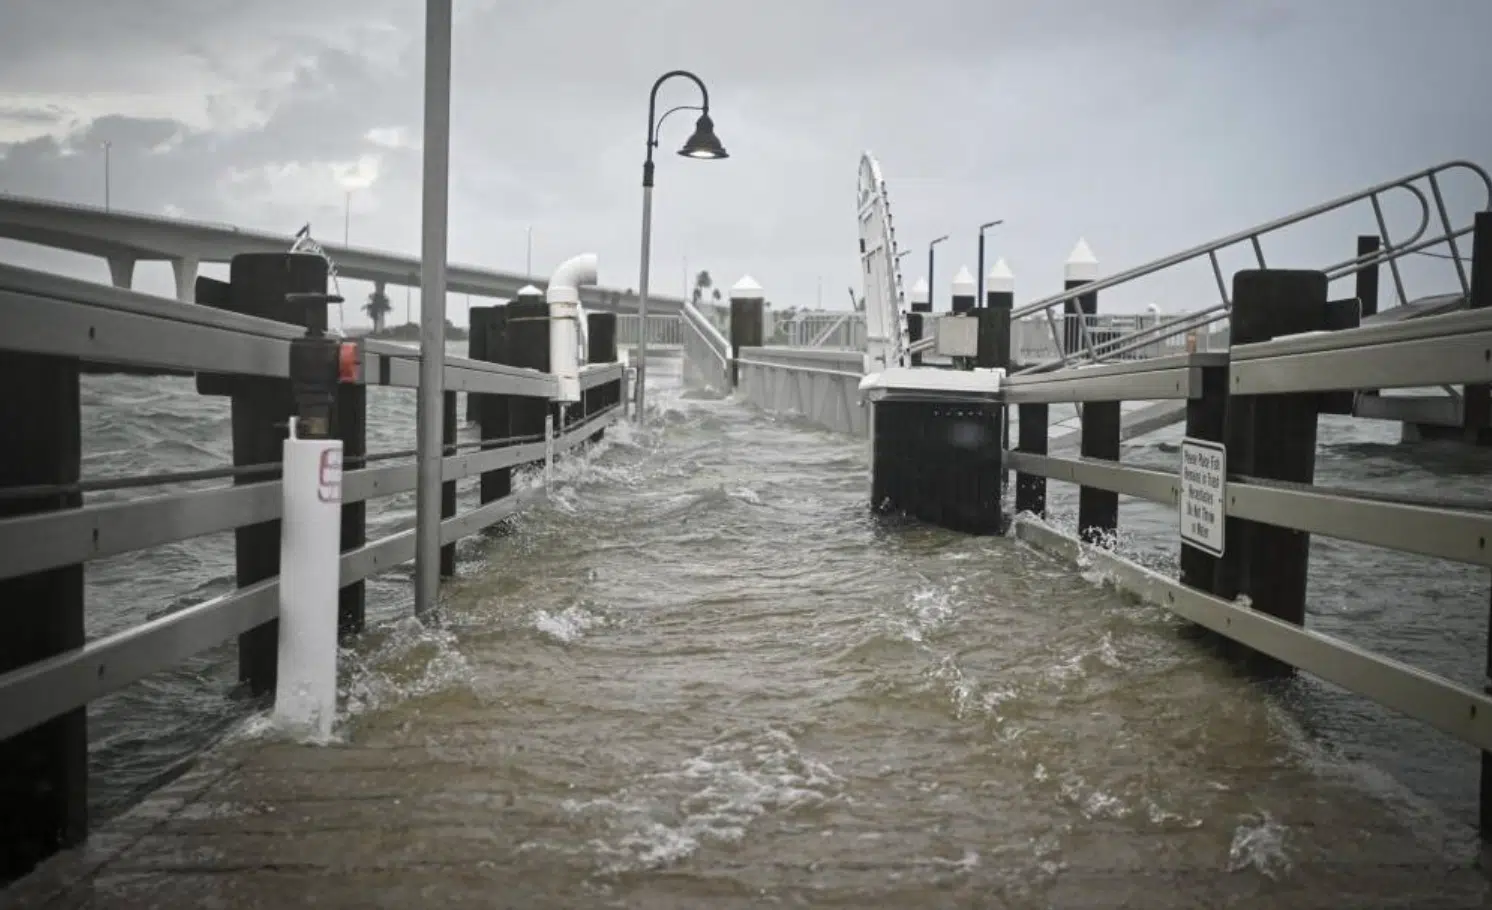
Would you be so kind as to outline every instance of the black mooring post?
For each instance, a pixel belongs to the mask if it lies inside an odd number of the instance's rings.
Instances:
[[[442,462],[455,453],[453,447],[457,441],[457,392],[446,390],[443,394],[442,423],[442,439],[444,452],[442,456]],[[449,480],[441,483],[441,514],[442,520],[454,517],[456,513],[457,501],[457,481]],[[442,577],[453,577],[456,573],[456,546],[454,542],[441,547],[439,572]]]
[[[487,451],[505,444],[497,441],[509,437],[510,406],[511,398],[506,395],[479,395],[479,427],[480,439],[489,441],[483,443],[482,450]],[[483,347],[483,357],[490,362],[509,363],[507,339],[507,306],[491,307],[490,312],[483,320],[483,332],[487,336]],[[511,467],[507,467],[481,473],[479,496],[480,504],[487,504],[511,494]]]
[[[1049,404],[1019,404],[1018,409],[1018,452],[1045,455],[1048,451],[1049,433]],[[1046,517],[1046,502],[1047,482],[1044,476],[1023,473],[1018,471],[1016,477],[1016,489],[1015,508],[1017,515],[1028,512],[1042,518]]]
[[[364,467],[357,459],[367,455],[367,388],[364,384],[348,382],[338,385],[334,420],[337,437],[342,440],[344,463],[356,470]],[[340,636],[352,636],[363,631],[365,624],[366,585],[362,579],[342,586],[339,593],[338,628]],[[360,548],[366,543],[366,501],[343,502],[341,513],[340,548],[343,553]]]
[[[1186,405],[1185,435],[1191,438],[1224,444],[1224,424],[1228,399],[1228,369],[1226,365],[1201,367],[1201,397],[1189,399]],[[1214,593],[1218,558],[1183,541],[1179,554],[1180,582],[1205,593]]]
[[[288,294],[326,294],[328,262],[320,256],[306,253],[254,253],[236,255],[231,261],[225,309],[324,332],[327,324],[326,306],[307,307],[286,299]],[[231,394],[233,460],[236,466],[281,462],[287,424],[295,408],[289,379],[242,376],[230,378],[224,390],[219,377],[200,375],[198,390],[211,394],[226,390]],[[235,530],[235,582],[241,588],[278,575],[281,526],[277,519]],[[273,691],[277,674],[278,621],[273,620],[239,635],[239,679],[255,697]],[[234,477],[234,485],[280,479],[279,469],[262,475]],[[199,278],[198,291],[209,290],[209,301],[219,299],[212,295],[213,283]]]
[[[1375,264],[1359,270],[1355,274],[1355,294],[1361,305],[1361,315],[1364,319],[1376,315],[1379,308],[1380,264]],[[1377,254],[1381,249],[1381,238],[1377,235],[1359,235],[1357,239],[1357,257],[1361,258]]]
[[[0,887],[21,876],[55,852],[81,843],[87,834],[88,731],[86,706],[81,706],[0,742]],[[80,480],[81,453],[79,360],[0,349],[0,435],[0,490],[22,486],[75,484]],[[5,634],[0,637],[0,675],[84,646],[84,565],[74,564],[0,580],[0,603],[5,606]],[[0,518],[80,508],[84,502],[80,492],[62,492],[32,497],[0,498]]]
[[[507,305],[507,358],[510,365],[529,368],[547,373],[550,369],[549,346],[549,308],[541,295],[520,295]],[[543,437],[545,430],[545,417],[551,413],[550,402],[542,398],[515,396],[509,400],[510,435],[517,437]]]
[[[732,361],[730,368],[730,380],[733,389],[739,387],[739,369],[737,361],[743,348],[762,347],[764,334],[764,295],[758,288],[741,296],[733,289],[730,302],[730,341]]]
[[[1484,211],[1475,214],[1472,247],[1472,259],[1468,305],[1470,309],[1492,308],[1492,212]],[[1463,430],[1465,442],[1475,445],[1492,444],[1492,387],[1484,383],[1469,383],[1464,386],[1463,401]]]
[[[1080,453],[1083,457],[1118,462],[1120,457],[1120,439],[1121,407],[1119,401],[1090,401],[1084,403],[1081,414]],[[1081,485],[1079,493],[1079,512],[1078,519],[1080,539],[1089,544],[1112,546],[1118,525],[1118,494],[1112,491]]]
[[[1310,392],[1267,395],[1230,395],[1226,407],[1225,434],[1228,476],[1255,477],[1266,480],[1309,484],[1313,482],[1320,394]],[[1310,537],[1306,532],[1228,517],[1225,524],[1224,556],[1219,560],[1215,592],[1227,600],[1246,593],[1256,610],[1297,625],[1304,625]],[[1245,270],[1234,275],[1230,335],[1234,345],[1255,343],[1303,332],[1327,329],[1327,280],[1324,272],[1300,270]],[[1255,652],[1249,663],[1262,674],[1275,675],[1292,672],[1288,665]]]
[[[496,308],[491,306],[475,306],[469,308],[468,345],[468,358],[475,361],[491,362],[486,349],[488,339],[487,324]],[[470,423],[479,422],[481,393],[465,393],[465,422]]]
[[[616,313],[588,313],[588,362],[595,364],[617,362]],[[597,413],[620,401],[620,380],[588,389],[590,397],[587,407],[587,416]],[[603,437],[605,429],[598,429],[591,439],[596,442]]]

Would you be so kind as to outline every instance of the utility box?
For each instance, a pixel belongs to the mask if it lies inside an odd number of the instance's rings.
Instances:
[[[936,350],[938,354],[948,357],[975,357],[978,352],[978,330],[979,320],[972,315],[939,315],[936,324]]]

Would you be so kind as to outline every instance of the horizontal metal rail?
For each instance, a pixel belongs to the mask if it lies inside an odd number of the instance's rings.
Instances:
[[[1106,550],[1088,546],[1037,521],[1022,517],[1015,524],[1016,537],[1070,560],[1084,559],[1115,584],[1188,620],[1435,727],[1483,750],[1492,750],[1492,697],[1441,677],[1235,603],[1196,590]]]
[[[1015,404],[1105,401],[1187,399],[1201,396],[1201,367],[1226,363],[1226,354],[1181,354],[1151,359],[1077,368],[1057,372],[1008,377],[1001,385],[999,396],[1002,401]]]
[[[165,669],[275,618],[278,610],[278,578],[271,578],[91,642],[79,649],[0,675],[0,741]],[[340,582],[343,587],[412,560],[415,555],[415,531],[412,527],[340,554]],[[546,497],[544,489],[517,493],[441,521],[441,545],[447,545],[491,525]],[[556,449],[574,449],[619,415],[619,407],[615,407],[568,429],[556,439]],[[543,458],[543,446],[497,450],[510,456],[521,453]],[[266,490],[279,484],[260,484],[252,495],[263,509]],[[348,473],[345,486],[356,472]]]
[[[279,519],[282,500],[280,480],[215,488],[0,519],[0,580],[81,562],[113,556]],[[545,447],[541,437],[535,441],[442,458],[442,481],[457,481],[495,470],[543,460]],[[416,465],[400,464],[345,472],[343,480],[343,503],[358,502],[408,492],[416,487]],[[559,448],[567,449],[616,419],[621,405],[614,405],[565,431]]]
[[[863,373],[800,365],[780,362],[762,361],[744,358],[737,358],[737,363],[744,366],[820,375],[824,375],[851,378],[858,380],[863,378]]]

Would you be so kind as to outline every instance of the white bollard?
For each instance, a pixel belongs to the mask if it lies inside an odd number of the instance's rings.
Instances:
[[[546,492],[550,489],[551,484],[555,451],[555,431],[553,415],[549,413],[545,419],[545,452],[544,475],[543,481]]]
[[[290,418],[290,434],[283,447],[283,500],[279,587],[278,676],[274,713],[276,723],[324,738],[330,737],[336,710],[339,567],[343,442],[336,439],[303,439],[295,437],[296,418]]]

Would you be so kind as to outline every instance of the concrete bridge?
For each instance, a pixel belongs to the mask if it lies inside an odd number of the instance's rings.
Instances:
[[[131,288],[135,264],[142,261],[168,261],[174,268],[177,300],[193,302],[198,268],[203,263],[226,263],[235,255],[254,252],[282,252],[291,249],[296,236],[236,227],[0,193],[0,237],[105,258],[115,287]],[[380,290],[387,285],[418,287],[420,267],[418,257],[321,242],[322,249],[334,260],[338,276],[375,283]],[[542,285],[545,278],[451,263],[447,272],[447,293],[510,299],[524,286]],[[622,313],[637,311],[637,295],[619,289],[589,287],[582,289],[582,302],[589,310]],[[681,300],[663,295],[649,297],[655,314],[677,313]]]

